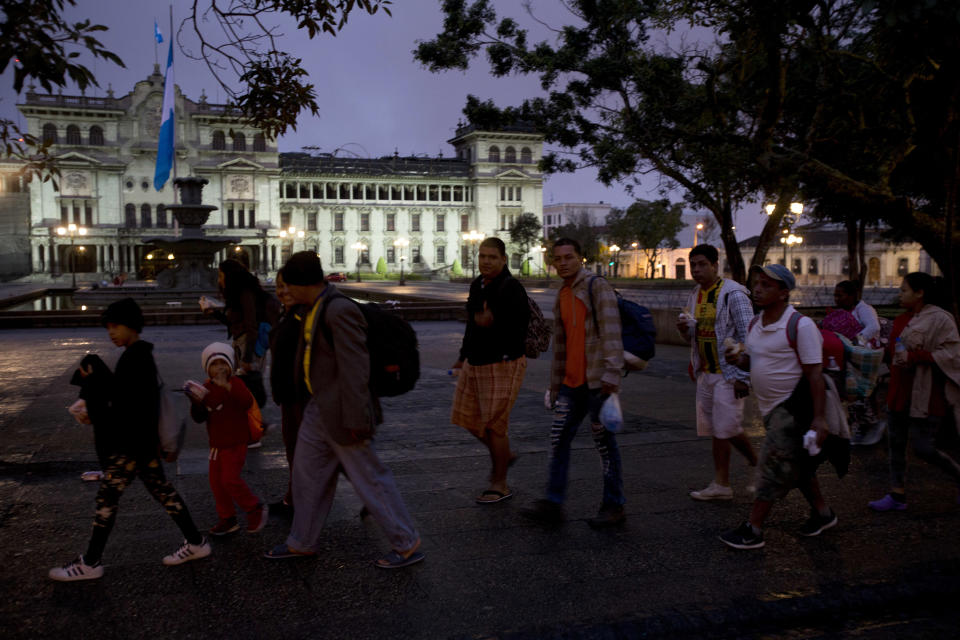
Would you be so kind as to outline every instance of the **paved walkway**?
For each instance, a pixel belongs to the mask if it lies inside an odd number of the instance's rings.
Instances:
[[[620,531],[598,532],[586,526],[600,499],[600,466],[586,428],[575,441],[566,524],[547,530],[523,520],[518,510],[541,495],[546,469],[550,416],[541,408],[548,362],[532,361],[512,418],[511,432],[520,457],[510,475],[516,498],[495,506],[476,506],[472,498],[484,485],[488,464],[482,448],[448,421],[453,382],[446,371],[456,356],[463,324],[416,323],[422,346],[423,375],[415,391],[384,403],[387,417],[377,441],[422,532],[426,562],[409,570],[384,573],[370,563],[388,547],[376,524],[358,517],[361,505],[348,482],[342,482],[327,525],[324,552],[316,559],[281,562],[262,559],[262,550],[285,539],[286,524],[272,519],[263,533],[215,540],[212,558],[169,569],[159,561],[179,544],[177,529],[137,483],[126,494],[105,556],[106,576],[95,582],[63,584],[48,581],[46,570],[85,549],[96,486],[79,482],[79,473],[95,466],[91,433],[68,418],[65,409],[77,395],[67,380],[85,351],[118,356],[102,329],[0,331],[0,505],[0,567],[0,638],[388,638],[839,637],[940,636],[955,633],[960,582],[960,513],[955,489],[925,464],[911,466],[909,512],[873,514],[864,505],[885,492],[886,456],[880,446],[855,452],[850,475],[840,482],[824,470],[820,479],[841,523],[818,538],[804,539],[795,532],[807,515],[802,497],[793,494],[771,514],[765,550],[741,553],[724,547],[715,536],[742,521],[748,510],[747,471],[739,458],[732,465],[736,498],[728,504],[696,503],[686,496],[711,478],[710,443],[693,433],[693,384],[685,377],[685,349],[663,346],[648,371],[624,379],[625,430],[622,437],[628,521]],[[170,385],[201,374],[198,355],[205,344],[224,337],[220,327],[148,327],[143,338],[154,342],[161,372]],[[168,469],[201,527],[211,526],[216,518],[206,478],[205,433],[200,425],[191,430],[181,461]],[[249,457],[244,477],[261,496],[274,501],[284,492],[286,471],[279,434],[273,431]]]

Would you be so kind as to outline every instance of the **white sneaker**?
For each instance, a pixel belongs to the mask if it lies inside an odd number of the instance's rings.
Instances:
[[[78,556],[78,558],[71,562],[62,566],[50,569],[48,575],[51,579],[59,581],[72,581],[97,579],[103,576],[103,566],[99,563],[94,566],[90,566],[85,563],[82,556]]]
[[[704,501],[713,500],[730,500],[733,496],[733,492],[731,487],[725,487],[712,481],[706,488],[698,491],[691,491],[689,494],[692,499]]]
[[[201,559],[210,555],[211,548],[206,538],[198,545],[194,545],[185,540],[181,546],[173,553],[164,557],[162,561],[164,565],[171,566],[178,565],[189,561]]]

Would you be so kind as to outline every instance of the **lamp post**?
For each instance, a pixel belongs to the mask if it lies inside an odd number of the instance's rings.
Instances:
[[[698,246],[698,232],[704,229],[704,223],[696,223],[694,231],[694,238],[693,245],[694,247]]]
[[[544,271],[544,254],[547,248],[541,245],[537,247],[537,250],[540,254],[540,265],[541,275],[545,274],[548,279],[549,277],[549,273]]]
[[[785,266],[792,271],[792,265],[787,265],[787,248],[790,247],[790,254],[792,260],[792,247],[796,244],[801,244],[803,240],[802,236],[795,235],[791,233],[789,235],[781,236],[780,241],[783,245],[784,249],[784,260]]]
[[[356,242],[350,247],[357,251],[357,281],[361,282],[360,268],[362,255],[364,251],[368,248],[364,243],[360,242]]]
[[[76,289],[76,276],[75,261],[76,257],[75,242],[76,235],[83,236],[87,235],[87,228],[71,223],[64,227],[58,227],[56,231],[58,235],[62,236],[69,235],[70,239],[71,253],[71,266],[72,288]],[[81,246],[81,250],[85,249]]]
[[[469,232],[462,234],[463,240],[471,244],[472,279],[476,277],[476,258],[474,254],[474,248],[477,243],[484,239],[484,234],[476,230],[472,230]]]
[[[609,247],[610,252],[614,254],[614,261],[612,265],[613,267],[613,274],[616,278],[618,269],[619,261],[619,253],[621,249],[618,245],[614,244]]]
[[[631,243],[631,247],[634,253],[635,261],[635,278],[639,278],[639,254],[638,249],[639,243],[635,241]]]
[[[399,286],[405,286],[404,269],[404,260],[403,249],[409,245],[409,240],[405,238],[401,237],[394,240],[393,245],[399,249],[400,253],[399,262],[400,260],[400,279]]]

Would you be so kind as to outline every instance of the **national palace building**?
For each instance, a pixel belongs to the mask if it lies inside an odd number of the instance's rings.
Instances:
[[[472,231],[501,237],[509,248],[512,267],[524,259],[510,243],[508,228],[521,214],[532,213],[542,221],[542,176],[537,167],[542,151],[542,137],[525,125],[491,132],[466,125],[456,129],[451,157],[392,156],[370,159],[306,153],[279,153],[276,142],[246,123],[229,106],[187,99],[177,89],[175,102],[176,130],[176,176],[196,176],[210,180],[203,193],[203,203],[217,206],[204,227],[208,238],[237,238],[221,257],[245,251],[253,271],[272,275],[292,251],[316,250],[328,271],[370,270],[383,258],[391,272],[399,270],[402,251],[407,271],[434,272],[447,270],[456,259],[467,269],[474,249],[463,233]],[[28,209],[23,242],[29,245],[29,272],[51,276],[69,271],[67,259],[74,255],[77,273],[110,275],[121,272],[149,277],[162,256],[153,254],[149,238],[174,237],[179,231],[165,207],[175,202],[173,178],[158,192],[152,187],[164,80],[158,68],[124,97],[96,97],[37,94],[31,89],[18,107],[30,133],[52,143],[51,153],[60,169],[58,183],[22,180],[15,165],[0,162],[0,204],[9,218],[11,207]],[[85,228],[86,235],[72,239],[55,231],[72,224]]]

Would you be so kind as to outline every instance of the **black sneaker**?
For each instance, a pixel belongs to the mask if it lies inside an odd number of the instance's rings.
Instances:
[[[526,508],[521,510],[521,514],[525,517],[540,523],[553,525],[561,523],[564,519],[563,509],[561,505],[552,501],[546,499],[536,500],[532,508]]]
[[[588,524],[591,528],[598,529],[620,526],[625,523],[625,515],[624,508],[618,504],[611,506],[605,506],[601,507],[596,517],[589,519]]]
[[[817,536],[825,530],[834,526],[838,523],[838,519],[832,508],[827,516],[821,516],[818,512],[813,511],[810,517],[800,528],[798,534],[808,537]]]
[[[754,533],[753,529],[749,522],[744,522],[741,526],[734,530],[722,533],[719,538],[722,542],[733,548],[740,549],[754,549],[763,547],[765,544],[762,533],[758,534]]]

